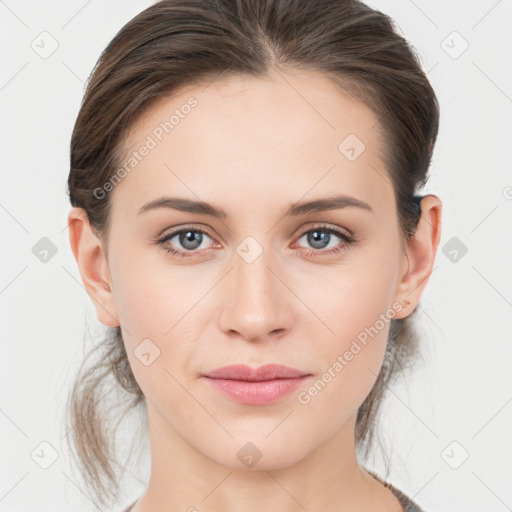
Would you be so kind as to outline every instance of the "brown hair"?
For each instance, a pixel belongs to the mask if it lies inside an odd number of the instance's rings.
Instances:
[[[263,78],[273,67],[283,71],[301,69],[317,71],[330,78],[344,91],[361,100],[376,113],[384,160],[395,195],[400,229],[404,243],[414,234],[419,218],[417,191],[425,184],[439,125],[439,109],[437,99],[413,49],[394,29],[392,19],[357,0],[162,0],[139,14],[121,29],[102,53],[90,77],[72,135],[68,187],[71,204],[84,209],[94,232],[104,241],[108,241],[110,197],[99,199],[94,191],[108,182],[119,166],[124,140],[135,122],[155,101],[171,94],[181,86],[211,81],[220,76],[250,75]],[[82,476],[101,504],[118,496],[119,481],[114,472],[117,461],[113,455],[112,442],[119,422],[111,429],[111,405],[103,397],[108,379],[125,394],[122,403],[127,405],[125,412],[144,402],[144,396],[134,377],[127,359],[120,328],[114,328],[110,336],[96,347],[83,362],[68,400],[69,441],[74,443]],[[408,318],[392,320],[384,362],[374,386],[358,411],[356,426],[356,445],[361,455],[368,455],[375,431],[377,415],[386,387],[418,354],[418,337],[412,326],[414,311]],[[87,366],[96,351],[97,363]]]

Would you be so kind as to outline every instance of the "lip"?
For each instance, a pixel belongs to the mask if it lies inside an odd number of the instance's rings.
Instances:
[[[248,365],[242,364],[235,364],[222,367],[204,374],[204,376],[218,379],[222,379],[246,381],[265,381],[277,379],[286,379],[302,377],[309,374],[300,370],[280,364],[267,364],[254,369]]]
[[[268,364],[254,369],[246,365],[233,365],[222,367],[202,375],[211,385],[214,389],[240,403],[252,405],[263,405],[276,402],[296,389],[311,375],[297,369],[277,364]]]

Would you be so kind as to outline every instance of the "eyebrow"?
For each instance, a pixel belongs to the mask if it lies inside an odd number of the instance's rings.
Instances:
[[[180,197],[163,196],[147,203],[140,208],[138,215],[148,211],[163,208],[168,208],[189,213],[213,216],[214,218],[224,219],[228,217],[227,213],[222,209],[206,202],[193,200]],[[336,195],[307,202],[301,202],[293,203],[285,214],[285,216],[296,216],[343,208],[351,206],[367,210],[372,213],[375,213],[369,204],[361,200],[351,196],[343,195]]]

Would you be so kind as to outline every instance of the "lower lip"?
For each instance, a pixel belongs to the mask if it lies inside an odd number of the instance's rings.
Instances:
[[[230,397],[240,403],[254,405],[261,405],[273,403],[300,387],[304,381],[309,377],[307,375],[299,378],[279,379],[255,382],[221,379],[205,377],[216,390]]]

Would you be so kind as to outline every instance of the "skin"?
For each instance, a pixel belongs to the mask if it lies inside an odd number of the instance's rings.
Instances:
[[[112,224],[109,241],[95,237],[82,210],[74,207],[69,214],[70,242],[85,287],[95,305],[99,322],[109,327],[121,326],[129,362],[146,399],[151,449],[151,478],[134,512],[205,511],[259,512],[263,510],[295,511],[400,511],[398,499],[357,464],[354,432],[357,410],[371,390],[382,364],[390,322],[307,404],[300,404],[296,397],[318,380],[364,329],[374,325],[380,314],[393,310],[397,319],[408,316],[418,303],[431,273],[440,237],[442,204],[438,197],[429,194],[421,201],[422,214],[416,235],[407,245],[400,237],[394,194],[379,152],[378,120],[369,108],[340,91],[322,74],[301,72],[274,72],[266,79],[231,77],[208,85],[188,86],[155,104],[135,124],[125,145],[126,156],[139,147],[155,128],[193,95],[199,103],[110,193]],[[270,406],[238,404],[212,389],[199,374],[228,364],[243,363],[256,367],[271,362],[281,363],[313,374],[299,389]],[[162,208],[137,215],[142,205],[165,194],[205,201],[226,210],[226,219]],[[335,192],[350,195],[368,203],[374,212],[353,206],[295,217],[284,216],[291,203],[327,197]],[[176,258],[153,239],[183,227],[209,229],[192,257]],[[358,243],[344,246],[339,236],[325,234],[325,245],[315,245],[306,235],[320,224],[353,234]],[[337,147],[350,132],[357,135],[367,148],[355,161],[349,161]],[[146,367],[133,352],[145,337],[160,349],[160,356]],[[250,264],[235,251],[250,234],[264,252]],[[263,457],[248,469],[236,455],[247,442],[254,443]],[[165,244],[185,252],[188,246],[176,236]],[[397,301],[404,307],[397,313],[391,306]],[[320,254],[338,246],[339,254]]]

